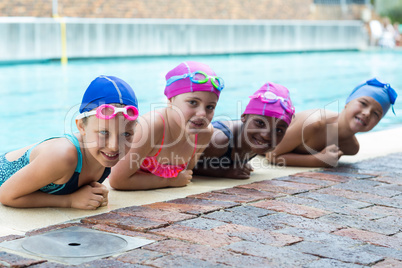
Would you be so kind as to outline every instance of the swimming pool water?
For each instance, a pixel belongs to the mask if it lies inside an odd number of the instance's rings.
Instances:
[[[70,61],[66,67],[57,62],[5,65],[0,65],[1,122],[0,133],[0,153],[23,147],[49,137],[58,135],[75,130],[74,121],[84,90],[97,75],[114,75],[127,81],[134,89],[139,100],[140,115],[166,103],[163,93],[165,82],[164,76],[171,69],[183,61],[190,60],[200,61],[209,65],[224,79],[226,87],[222,93],[215,114],[215,119],[232,118],[239,118],[249,100],[248,96],[261,87],[267,80],[284,85],[290,90],[292,100],[296,108],[296,112],[315,108],[326,108],[332,110],[341,110],[348,95],[357,84],[364,80],[377,76],[390,83],[401,96],[402,83],[402,51],[378,50],[361,52],[354,51],[348,52],[296,53],[236,55],[168,57],[143,57],[112,59],[80,60]],[[402,126],[402,102],[398,98],[395,108],[396,116],[390,111],[373,131]]]

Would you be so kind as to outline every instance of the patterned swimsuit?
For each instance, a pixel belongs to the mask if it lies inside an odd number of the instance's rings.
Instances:
[[[77,150],[78,157],[78,161],[77,166],[74,173],[68,182],[64,184],[57,184],[51,183],[41,188],[40,191],[51,194],[60,195],[69,194],[74,192],[79,189],[78,183],[81,170],[82,166],[82,155],[79,144],[78,139],[73,135],[65,134],[65,138],[69,139],[75,146]],[[18,159],[14,161],[8,161],[5,156],[7,154],[0,155],[0,187],[8,179],[18,171],[30,163],[30,155],[32,151],[39,143],[29,149]],[[105,170],[98,182],[101,183],[105,180],[110,173],[110,168],[105,168]],[[43,142],[55,138],[62,138],[60,137],[52,137],[41,142]]]

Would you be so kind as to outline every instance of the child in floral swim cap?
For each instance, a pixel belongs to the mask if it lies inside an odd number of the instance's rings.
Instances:
[[[116,189],[125,190],[137,190],[186,186],[192,179],[192,170],[198,158],[209,142],[213,132],[213,128],[210,124],[221,92],[224,87],[223,81],[209,66],[198,62],[188,61],[180,64],[167,73],[166,80],[165,94],[168,100],[168,106],[162,109],[148,113],[140,118],[138,131],[136,131],[134,139],[134,147],[130,149],[129,157],[119,162],[113,169],[109,178],[111,186]]]
[[[281,141],[292,119],[294,112],[294,108],[290,98],[288,89],[281,85],[270,82],[267,82],[249,98],[251,98],[240,120],[230,121],[216,121],[212,123],[214,127],[214,134],[208,147],[194,170],[194,174],[206,176],[235,178],[238,179],[248,179],[252,170],[251,165],[247,162],[258,154],[264,154],[269,151],[274,149]]]
[[[128,152],[134,133],[134,127],[138,113],[138,106],[137,99],[131,87],[120,78],[102,75],[93,80],[84,94],[76,123],[79,132],[58,137],[53,137],[38,143],[0,156],[0,202],[5,205],[13,207],[69,207],[81,209],[95,209],[108,204],[108,190],[102,183],[108,176],[111,168]]]
[[[339,158],[343,155],[354,155],[358,153],[359,149],[359,143],[355,135],[357,132],[367,132],[374,128],[385,115],[389,109],[395,102],[397,94],[393,88],[388,84],[373,78],[360,84],[355,88],[347,99],[345,107],[339,114],[331,111],[317,109],[304,111],[296,114],[283,140],[275,150],[266,154],[267,159],[272,163],[280,165],[314,167],[332,167],[337,165]]]

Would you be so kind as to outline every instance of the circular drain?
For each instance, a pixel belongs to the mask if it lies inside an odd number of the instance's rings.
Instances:
[[[59,257],[77,258],[84,257],[91,257],[108,254],[112,254],[121,250],[127,246],[127,241],[120,237],[108,233],[96,232],[92,230],[84,231],[79,231],[64,230],[51,232],[27,238],[21,245],[25,250],[38,255],[43,255]]]

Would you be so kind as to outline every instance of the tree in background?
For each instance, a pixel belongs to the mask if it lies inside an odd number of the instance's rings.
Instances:
[[[390,18],[392,22],[402,22],[402,0],[372,0],[372,3],[375,8],[376,12],[383,17],[388,17]]]

